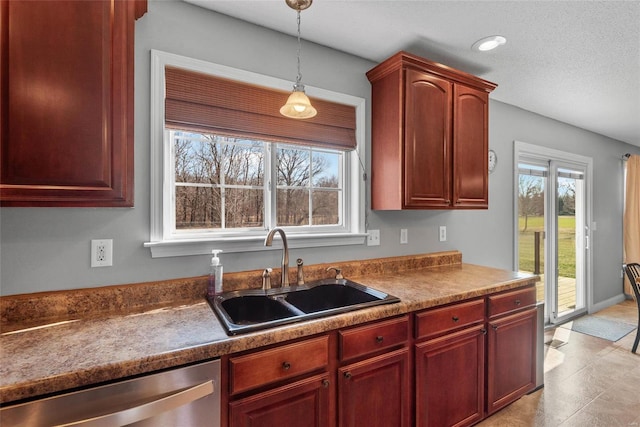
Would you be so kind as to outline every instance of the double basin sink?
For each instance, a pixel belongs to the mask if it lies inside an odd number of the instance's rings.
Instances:
[[[228,292],[216,296],[208,301],[222,322],[229,335],[235,335],[315,318],[323,317],[384,304],[398,303],[400,299],[394,296],[345,279],[324,279],[309,284],[262,290],[248,290]]]

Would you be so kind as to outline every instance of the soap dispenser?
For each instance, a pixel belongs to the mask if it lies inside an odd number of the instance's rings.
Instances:
[[[211,300],[218,294],[222,293],[223,277],[223,268],[218,257],[218,253],[224,252],[218,249],[214,249],[212,252],[214,256],[212,257],[210,267],[207,290],[207,295]]]

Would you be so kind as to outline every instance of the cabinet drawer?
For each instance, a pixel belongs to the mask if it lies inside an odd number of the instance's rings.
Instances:
[[[324,369],[328,366],[329,340],[328,335],[295,343],[289,344],[251,354],[229,358],[230,378],[230,391],[232,395],[275,382],[318,370]]]
[[[488,312],[489,317],[510,313],[536,304],[536,291],[535,287],[528,287],[528,288],[512,291],[488,297]]]
[[[452,330],[484,321],[485,309],[485,304],[483,299],[479,299],[430,310],[416,314],[416,339],[432,337],[446,332]]]
[[[409,337],[408,316],[403,317],[380,322],[370,325],[339,332],[340,356],[340,360],[346,360],[365,355],[384,349],[403,344],[407,342]]]

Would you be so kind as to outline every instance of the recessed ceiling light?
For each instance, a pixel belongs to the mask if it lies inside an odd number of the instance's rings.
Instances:
[[[475,42],[472,46],[473,50],[483,51],[487,51],[492,50],[506,43],[506,38],[498,35],[486,37]]]

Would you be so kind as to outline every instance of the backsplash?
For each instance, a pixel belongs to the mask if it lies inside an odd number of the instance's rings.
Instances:
[[[55,322],[114,315],[131,314],[166,307],[190,304],[204,300],[208,276],[197,277],[73,290],[14,295],[0,297],[0,329],[4,332],[32,327]],[[309,265],[304,267],[304,277],[307,282],[330,277],[332,273],[326,271],[328,267],[338,267],[346,278],[355,278],[366,275],[387,275],[409,270],[462,263],[462,255],[458,250],[425,254],[332,263]],[[262,270],[224,274],[224,291],[259,288],[262,286]],[[273,286],[279,286],[280,269],[274,269],[272,273]],[[294,280],[297,267],[291,266],[290,277]]]

